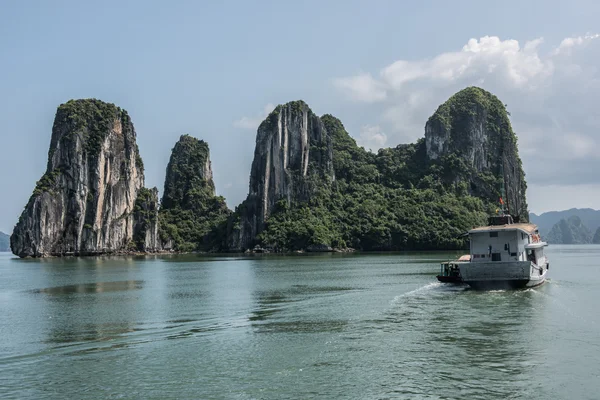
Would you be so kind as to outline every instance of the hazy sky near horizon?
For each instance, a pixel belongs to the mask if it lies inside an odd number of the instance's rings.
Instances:
[[[341,119],[357,142],[373,151],[422,138],[427,117],[453,93],[467,86],[477,85],[496,94],[508,106],[528,181],[528,202],[533,213],[577,207],[600,208],[599,102],[600,98],[600,2],[594,0],[481,2],[477,1],[271,1],[103,1],[99,2],[3,0],[0,4],[0,165],[2,192],[0,199],[0,230],[10,233],[46,165],[53,118],[58,105],[72,98],[97,98],[127,109],[133,121],[146,170],[146,186],[163,188],[165,170],[172,147],[181,134],[187,133],[209,142],[216,187],[232,209],[246,197],[257,125],[275,105],[303,98],[317,114],[331,113]]]

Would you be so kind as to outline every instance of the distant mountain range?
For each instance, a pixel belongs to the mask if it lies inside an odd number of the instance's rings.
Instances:
[[[588,208],[582,209],[573,208],[568,210],[547,212],[540,215],[534,213],[530,213],[530,221],[537,225],[541,234],[549,243],[560,244],[575,244],[600,243],[600,210],[596,210]]]
[[[10,236],[2,232],[0,232],[0,252],[9,252],[10,250]]]

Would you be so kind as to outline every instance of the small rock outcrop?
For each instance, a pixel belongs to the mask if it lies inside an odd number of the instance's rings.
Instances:
[[[166,172],[164,192],[159,213],[160,223],[160,238],[165,248],[171,248],[176,251],[215,250],[223,247],[226,221],[230,213],[223,197],[216,195],[210,159],[209,147],[207,143],[188,135],[182,135],[173,148]]]
[[[595,232],[593,237],[592,239],[592,243],[595,244],[600,244],[600,228],[598,228]]]
[[[143,164],[137,147],[134,127],[126,111],[112,104],[93,99],[70,100],[58,107],[54,121],[46,171],[38,183],[11,235],[11,248],[14,254],[23,257],[35,257],[69,255],[86,255],[119,252],[127,249],[134,236],[134,208],[138,194],[144,185]]]
[[[554,225],[545,239],[548,243],[557,244],[588,244],[593,242],[592,233],[582,221],[579,216],[573,215],[566,219],[562,219]]]
[[[278,201],[283,200],[289,204],[306,201],[321,183],[335,181],[331,138],[319,117],[315,115],[304,101],[295,101],[277,107],[260,125],[257,132],[255,152],[251,171],[248,197],[236,211],[229,224],[229,249],[236,251],[247,249],[253,245],[256,237],[262,230],[266,221]]]
[[[309,252],[334,252],[333,248],[325,244],[315,244],[307,246],[306,251]]]
[[[10,251],[10,236],[2,232],[0,232],[0,252],[6,252]]]
[[[511,214],[519,217],[524,221],[528,219],[526,196],[526,185],[521,161],[518,154],[517,141],[504,105],[495,95],[476,87],[469,87],[457,93],[439,107],[427,122],[425,129],[425,140],[427,155],[430,160],[444,164],[450,177],[456,183],[467,182],[469,193],[494,203],[498,202],[503,180],[506,192],[504,199]]]

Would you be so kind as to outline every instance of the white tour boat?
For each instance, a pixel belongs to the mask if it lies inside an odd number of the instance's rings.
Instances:
[[[464,262],[459,264],[461,278],[463,282],[477,289],[512,288],[532,287],[542,284],[545,280],[549,265],[548,260],[544,253],[544,249],[548,244],[541,239],[536,225],[529,223],[514,223],[511,215],[497,215],[489,218],[488,226],[474,228],[468,232],[470,243],[470,262]]]

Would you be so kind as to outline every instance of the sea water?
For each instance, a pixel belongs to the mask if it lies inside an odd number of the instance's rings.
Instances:
[[[549,281],[540,287],[525,290],[480,292],[436,281],[440,262],[456,257],[458,253],[405,253],[293,256],[208,257],[204,256],[74,258],[39,260],[19,260],[8,254],[0,255],[0,399],[309,399],[383,399],[406,398],[475,399],[600,399],[600,246],[582,246],[551,246],[546,250],[550,261]]]

